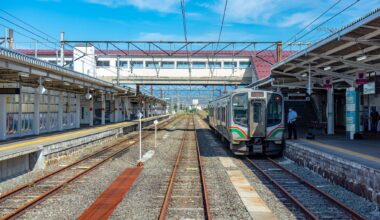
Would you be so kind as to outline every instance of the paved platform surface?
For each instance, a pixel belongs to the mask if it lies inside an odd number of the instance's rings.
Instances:
[[[296,140],[287,140],[288,143],[296,143],[311,148],[352,161],[372,168],[380,170],[380,137],[373,137],[360,140],[348,140],[345,136],[341,135],[336,135],[334,136],[318,136],[313,140],[308,140],[303,138]]]
[[[34,152],[41,150],[45,146],[61,142],[72,140],[81,137],[95,134],[118,128],[128,127],[136,124],[139,122],[136,120],[132,121],[116,123],[91,127],[87,127],[78,129],[62,131],[63,132],[56,132],[35,136],[31,136],[23,138],[19,138],[7,141],[0,142],[0,161],[8,159],[14,157]],[[166,116],[157,116],[155,117],[145,118],[141,121],[147,121],[156,119]]]

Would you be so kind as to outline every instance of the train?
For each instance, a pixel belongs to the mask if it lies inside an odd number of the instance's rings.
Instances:
[[[242,88],[234,90],[230,93],[209,102],[208,111],[209,109],[208,121],[211,128],[216,133],[229,142],[229,149],[236,155],[255,155],[278,156],[282,154],[285,145],[284,130],[285,132],[284,105],[283,96],[279,93],[268,91],[256,90],[249,88]]]

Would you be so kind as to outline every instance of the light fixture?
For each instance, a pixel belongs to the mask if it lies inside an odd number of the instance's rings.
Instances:
[[[355,60],[360,61],[367,59],[367,56],[365,55],[361,56],[356,58],[358,59]]]
[[[28,77],[31,75],[29,73],[21,72],[19,72],[19,76],[24,77]]]
[[[44,78],[44,81],[47,82],[51,82],[53,80],[50,78]]]
[[[78,88],[83,89],[84,87],[82,85],[78,85]]]
[[[304,77],[307,77],[307,73],[305,73],[300,76]]]
[[[40,76],[39,81],[39,85],[37,89],[39,94],[41,94],[41,95],[45,93],[46,93],[47,90],[46,89],[42,84],[42,79]]]
[[[326,71],[331,70],[331,66],[328,66],[323,69]]]
[[[85,93],[85,97],[87,100],[91,100],[92,98],[92,94],[89,93],[90,89],[89,88],[86,94]]]
[[[62,83],[66,86],[70,86],[71,84],[67,82],[64,82]]]

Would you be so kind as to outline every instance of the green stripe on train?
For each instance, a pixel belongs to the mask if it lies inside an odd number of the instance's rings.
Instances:
[[[230,128],[231,133],[236,133],[240,136],[239,137],[245,138],[246,137],[243,133],[243,132],[236,128]]]
[[[284,128],[278,128],[277,130],[272,133],[270,137],[275,137],[279,132],[283,132],[284,130]]]

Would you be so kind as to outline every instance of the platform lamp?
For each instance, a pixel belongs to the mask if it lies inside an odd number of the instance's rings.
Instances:
[[[90,88],[88,87],[87,93],[85,95],[86,100],[91,100],[92,98],[92,94],[90,94]]]
[[[37,89],[38,91],[38,93],[42,95],[42,94],[46,93],[47,89],[43,86],[42,78],[40,77],[39,77],[39,85]]]

